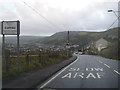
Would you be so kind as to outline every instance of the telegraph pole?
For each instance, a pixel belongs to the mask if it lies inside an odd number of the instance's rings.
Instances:
[[[69,55],[69,31],[68,29],[68,33],[67,37],[68,35],[67,40],[67,58]]]
[[[69,29],[68,31],[68,45],[69,43]]]

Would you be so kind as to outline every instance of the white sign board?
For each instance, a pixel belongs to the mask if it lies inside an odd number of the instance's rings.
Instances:
[[[2,24],[2,34],[7,35],[15,35],[19,34],[19,21],[3,21]]]
[[[70,49],[70,46],[67,45],[66,48],[69,49]]]

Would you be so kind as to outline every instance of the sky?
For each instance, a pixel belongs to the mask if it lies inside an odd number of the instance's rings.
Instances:
[[[119,0],[0,0],[0,22],[3,21],[14,21],[19,20],[20,22],[20,35],[24,35],[43,36],[48,36],[53,34],[57,32],[66,31],[98,31],[96,32],[101,31],[107,30],[110,26],[116,19],[117,18],[113,12],[108,12],[108,10],[113,9],[111,10],[118,11],[118,4]],[[111,28],[115,27],[119,26],[118,25],[117,21]]]

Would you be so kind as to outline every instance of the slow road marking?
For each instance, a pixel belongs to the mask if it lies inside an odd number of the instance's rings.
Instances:
[[[103,71],[103,68],[89,68],[91,67],[87,68],[78,68],[72,67],[74,68],[70,68],[69,71]]]

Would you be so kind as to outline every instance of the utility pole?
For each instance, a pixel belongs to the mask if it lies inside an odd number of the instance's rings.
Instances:
[[[67,45],[66,43],[67,51],[67,58],[69,55],[69,31],[68,29],[68,33],[67,37],[68,35],[67,40]]]
[[[68,46],[69,44],[69,29],[68,31]]]

